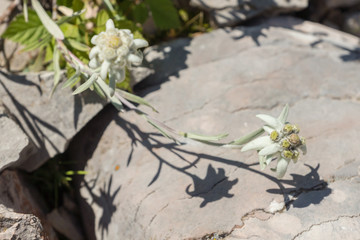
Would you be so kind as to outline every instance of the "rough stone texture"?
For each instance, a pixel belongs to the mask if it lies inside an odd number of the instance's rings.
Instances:
[[[76,220],[66,208],[62,207],[61,208],[55,209],[50,213],[47,215],[47,219],[52,226],[60,233],[65,236],[70,240],[83,240],[84,238],[81,231],[78,223]]]
[[[24,234],[37,234],[41,233],[45,238],[45,239],[56,240],[57,238],[54,231],[49,223],[47,222],[45,217],[46,209],[44,209],[45,204],[43,204],[38,196],[36,191],[32,186],[28,184],[28,179],[21,174],[20,172],[16,171],[4,170],[0,176],[0,206],[11,209],[12,213],[5,209],[0,215],[5,217],[0,220],[1,229],[0,234],[0,239],[40,239],[30,236],[25,238],[25,235],[17,236],[15,235]],[[7,234],[14,234],[15,238],[6,238]],[[12,222],[13,227],[7,226]],[[5,231],[5,228],[9,228],[9,231]],[[1,235],[4,231],[4,236]],[[41,229],[38,228],[40,225]],[[41,227],[40,220],[42,224]]]
[[[40,239],[44,239],[42,226],[39,219],[33,215],[27,214],[16,213],[5,207],[4,205],[0,204],[0,239],[18,240],[29,239],[39,240]]]
[[[24,155],[29,155],[29,151],[32,151],[31,145],[28,138],[20,128],[6,113],[4,107],[0,105],[0,130],[1,134],[0,143],[0,172],[6,168],[11,166],[15,164],[18,160],[23,158]]]
[[[281,13],[285,13],[297,11],[304,9],[308,6],[308,0],[294,0],[290,1],[286,0],[250,0],[246,1],[230,0],[225,1],[207,0],[191,0],[190,4],[195,7],[202,9],[209,12],[211,16],[214,20],[216,25],[221,27],[228,26],[233,26],[239,23],[253,18],[258,16],[271,15],[275,15]]]
[[[153,86],[142,91],[146,99],[161,111],[157,117],[176,129],[206,134],[229,132],[231,140],[257,128],[262,122],[254,116],[260,112],[277,116],[286,102],[291,105],[289,121],[299,124],[302,136],[307,138],[308,154],[300,159],[297,164],[291,164],[283,180],[277,180],[269,169],[260,172],[256,152],[241,153],[238,149],[224,149],[212,147],[189,141],[187,145],[177,146],[162,137],[140,117],[131,112],[119,114],[110,107],[105,108],[88,126],[75,137],[69,147],[69,158],[79,161],[79,169],[84,169],[89,173],[78,181],[82,213],[89,239],[115,239],[120,236],[126,239],[205,239],[215,233],[233,240],[239,235],[261,239],[278,239],[305,238],[315,232],[328,229],[333,224],[334,234],[350,235],[352,230],[358,230],[359,202],[359,171],[360,161],[358,153],[360,125],[360,94],[358,38],[320,25],[291,18],[278,17],[257,26],[228,29],[220,29],[193,39],[180,40],[153,49],[166,52],[150,53],[154,58],[155,73],[149,75],[143,86]],[[350,224],[347,229],[342,227],[346,224]]]
[[[53,74],[49,73],[20,75],[10,75],[4,72],[0,71],[0,99],[9,112],[19,124],[22,129],[30,138],[33,152],[19,159],[19,167],[28,171],[32,171],[56,154],[63,152],[67,146],[69,140],[103,107],[104,102],[94,93],[87,91],[80,95],[72,95],[71,89],[61,89],[61,85],[50,99],[53,81]]]

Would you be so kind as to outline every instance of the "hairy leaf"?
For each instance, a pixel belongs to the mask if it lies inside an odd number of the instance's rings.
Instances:
[[[35,12],[29,9],[28,14],[29,21],[26,23],[22,14],[18,15],[10,24],[6,30],[2,35],[2,37],[8,39],[26,46],[26,50],[30,50],[41,47],[45,45],[51,41],[51,35],[48,33]]]
[[[58,25],[52,20],[41,5],[38,0],[32,0],[32,5],[38,16],[40,20],[48,32],[52,35],[57,39],[63,40],[64,38],[64,36]]]
[[[154,107],[149,104],[151,103],[149,103],[144,99],[140,97],[125,91],[119,90],[119,92],[124,98],[128,100],[139,104],[144,105],[151,108],[153,111],[158,112]]]

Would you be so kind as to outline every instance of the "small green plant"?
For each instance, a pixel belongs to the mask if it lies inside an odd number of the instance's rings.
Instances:
[[[87,171],[75,171],[70,169],[75,164],[64,159],[64,155],[58,155],[49,160],[43,165],[32,173],[30,175],[30,179],[34,184],[34,186],[37,186],[40,192],[45,198],[49,207],[55,208],[59,206],[59,202],[62,198],[60,197],[63,192],[71,192],[73,189],[71,183],[74,175],[85,175]]]

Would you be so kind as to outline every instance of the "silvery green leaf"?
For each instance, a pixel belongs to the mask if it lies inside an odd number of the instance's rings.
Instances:
[[[116,86],[116,79],[113,75],[109,75],[109,86],[110,96],[112,97],[114,95]]]
[[[25,22],[28,22],[28,13],[27,0],[23,0],[23,8],[24,18]]]
[[[60,54],[58,49],[55,45],[53,52],[53,61],[54,75],[54,79],[53,88],[51,92],[51,96],[52,96],[55,90],[59,83],[60,79],[61,72],[60,71],[60,66],[59,62],[60,58]]]
[[[177,140],[173,137],[166,133],[166,131],[164,130],[158,125],[149,119],[147,119],[148,123],[157,129],[163,136],[172,140],[178,144],[179,144],[178,140]]]
[[[108,96],[110,100],[110,101],[115,108],[119,111],[123,111],[123,109],[124,109],[122,104],[120,100],[114,96],[110,97],[111,96]]]
[[[276,129],[280,128],[281,124],[278,120],[271,116],[263,114],[259,114],[255,116],[259,118],[262,120],[269,126],[275,129]]]
[[[286,104],[281,113],[279,117],[278,116],[278,121],[279,121],[283,124],[285,124],[286,121],[288,116],[289,111],[289,107],[288,104]]]
[[[281,150],[281,146],[277,143],[274,143],[270,145],[263,148],[258,154],[263,156],[270,155],[271,155]]]
[[[76,39],[71,39],[69,38],[65,40],[67,40],[67,41],[70,45],[72,47],[77,50],[85,52],[89,50],[91,50],[89,49],[91,48],[86,45],[75,40]]]
[[[284,159],[285,158],[280,158],[277,163],[276,170],[276,174],[279,179],[283,177],[285,174],[287,170],[288,165],[290,160]]]
[[[88,89],[94,82],[98,78],[98,74],[93,74],[90,78],[76,89],[72,94],[75,95],[80,93]]]
[[[144,99],[140,97],[125,91],[121,90],[119,90],[119,94],[125,98],[126,99],[133,102],[149,107],[155,112],[158,112],[153,106]]]
[[[274,144],[273,143],[269,136],[262,136],[264,137],[260,137],[246,144],[241,150],[242,152],[250,150],[259,150],[272,144]]]
[[[75,12],[70,16],[65,16],[61,18],[61,19],[57,21],[57,24],[60,25],[64,23],[69,21],[75,17],[76,17],[80,15],[86,11],[86,9],[82,9],[82,10]]]
[[[101,97],[101,98],[106,99],[106,96],[103,91],[99,86],[96,81],[95,83],[94,81],[94,84],[93,84],[95,92]]]
[[[263,128],[261,128],[253,132],[238,139],[234,140],[231,142],[225,145],[227,147],[231,147],[233,145],[243,145],[249,142],[259,136],[264,132]]]
[[[110,91],[109,87],[101,78],[98,78],[96,82],[100,88],[105,94],[109,99],[114,106],[118,111],[122,111],[123,110],[123,106],[121,102],[116,96],[112,96],[110,95]]]
[[[200,135],[192,133],[188,133],[180,132],[179,134],[185,137],[185,138],[189,138],[194,140],[207,141],[217,141],[222,139],[228,136],[228,134],[221,134],[213,136],[208,136]]]
[[[80,73],[79,68],[77,68],[75,74],[72,76],[63,84],[62,88],[64,88],[72,86],[75,84],[76,84],[76,82],[80,80],[79,75],[80,77]]]
[[[275,129],[272,128],[268,126],[263,126],[264,131],[268,133],[269,134],[271,134]]]
[[[41,21],[48,32],[55,37],[55,39],[63,40],[64,38],[64,36],[61,30],[58,26],[48,15],[41,5],[38,0],[32,0],[32,5],[38,16],[40,20]]]

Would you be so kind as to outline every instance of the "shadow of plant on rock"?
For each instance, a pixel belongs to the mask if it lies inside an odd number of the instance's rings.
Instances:
[[[93,191],[96,186],[96,183],[98,179],[98,175],[94,180],[88,182],[84,181],[83,182],[90,195],[91,195],[92,201],[91,205],[94,203],[100,207],[103,211],[103,212],[100,219],[98,223],[98,227],[101,231],[101,235],[103,240],[104,238],[104,231],[108,232],[108,228],[112,217],[117,208],[115,204],[114,205],[114,201],[117,195],[120,190],[121,186],[117,187],[111,194],[112,178],[113,177],[111,174],[108,184],[104,183],[104,186],[99,190],[101,194],[97,195],[93,193]],[[92,186],[90,187],[88,183],[93,182]]]
[[[201,208],[206,206],[207,203],[219,200],[224,197],[229,198],[233,197],[235,195],[229,193],[233,185],[234,185],[238,182],[238,178],[231,181],[228,180],[228,177],[225,176],[225,170],[219,167],[217,173],[211,164],[208,165],[207,173],[204,179],[202,179],[195,175],[191,176],[193,180],[193,186],[194,190],[190,191],[191,184],[186,187],[186,193],[192,197],[197,197],[204,198],[203,202],[200,205]]]
[[[293,186],[293,188],[287,188],[282,190],[276,189],[268,189],[267,192],[277,194],[286,194],[286,196],[291,196],[291,198],[287,197],[285,200],[286,206],[288,209],[291,205],[296,208],[302,208],[310,206],[312,204],[318,204],[327,196],[331,194],[332,190],[328,188],[328,184],[324,180],[320,180],[320,177],[317,170],[321,167],[319,163],[314,169],[311,165],[305,164],[310,170],[310,172],[304,176],[297,174],[290,174],[293,179],[291,180],[279,180],[281,183]],[[307,193],[312,192],[311,198]]]

